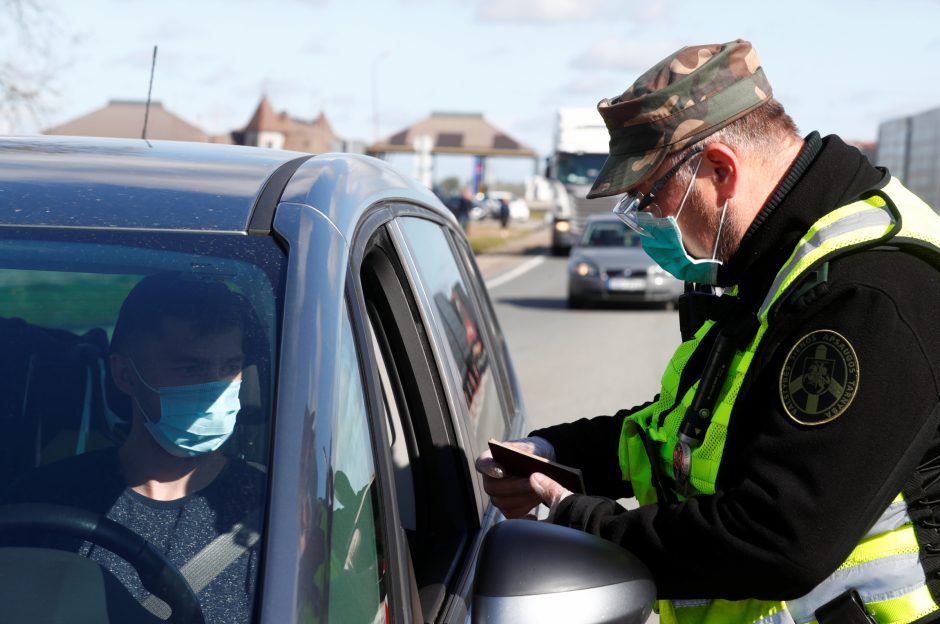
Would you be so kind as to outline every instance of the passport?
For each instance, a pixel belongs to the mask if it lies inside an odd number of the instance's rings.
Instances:
[[[555,481],[572,492],[580,494],[586,494],[581,470],[567,466],[527,452],[492,439],[488,443],[494,460],[501,466],[506,474],[516,477],[527,477],[536,472],[543,474]]]

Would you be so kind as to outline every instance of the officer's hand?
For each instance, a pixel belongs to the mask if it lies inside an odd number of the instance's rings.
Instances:
[[[531,510],[540,503],[540,499],[533,489],[529,479],[510,476],[506,474],[502,468],[492,457],[491,453],[488,449],[476,459],[475,467],[483,476],[484,489],[495,504],[507,518],[519,518],[527,516]],[[542,438],[531,437],[506,442],[506,444],[548,459],[554,459],[554,449],[548,441]]]
[[[545,475],[540,473],[534,473],[529,478],[530,484],[533,490],[538,496],[541,502],[554,511],[555,506],[572,493],[571,491]]]

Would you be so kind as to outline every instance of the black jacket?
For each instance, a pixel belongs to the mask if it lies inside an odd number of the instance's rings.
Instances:
[[[920,543],[940,542],[928,498],[938,498],[931,479],[940,474],[940,440],[940,273],[923,259],[896,250],[880,248],[850,254],[832,261],[827,281],[781,312],[762,341],[732,415],[714,495],[696,497],[681,503],[652,505],[628,511],[608,499],[630,495],[630,485],[620,480],[617,449],[623,419],[638,408],[531,432],[553,442],[559,462],[582,467],[589,496],[569,496],[556,509],[551,520],[597,534],[624,546],[642,559],[653,572],[661,598],[791,599],[805,594],[838,567],[902,488],[909,499],[922,501],[911,506]],[[803,150],[745,236],[733,259],[718,273],[722,284],[739,284],[741,297],[762,299],[777,272],[809,227],[825,214],[887,183],[888,175],[834,135],[821,140],[816,132],[807,137]],[[817,329],[832,329],[846,338],[858,355],[858,392],[845,413],[829,423],[812,427],[798,424],[784,411],[779,390],[780,371],[791,348],[803,337]],[[922,547],[924,566],[931,575],[928,585],[936,599],[940,590],[933,576],[940,562]]]

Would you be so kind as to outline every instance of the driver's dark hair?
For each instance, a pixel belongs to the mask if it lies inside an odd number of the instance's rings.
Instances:
[[[163,319],[170,317],[194,323],[196,331],[200,334],[209,335],[234,329],[244,330],[246,324],[244,300],[220,281],[176,272],[161,272],[144,277],[130,292],[122,304],[113,332],[110,350],[114,353],[124,353],[130,343],[141,337],[162,338]]]

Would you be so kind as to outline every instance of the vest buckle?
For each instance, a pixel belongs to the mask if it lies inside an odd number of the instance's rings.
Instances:
[[[819,624],[877,624],[877,620],[867,611],[861,597],[855,589],[850,589],[815,610],[815,615]]]

